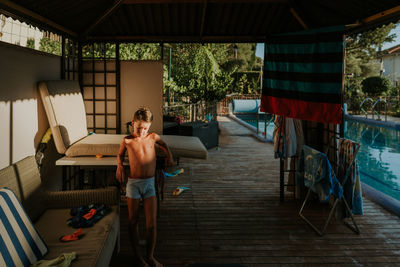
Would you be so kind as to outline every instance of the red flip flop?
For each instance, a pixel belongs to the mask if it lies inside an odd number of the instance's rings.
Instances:
[[[68,235],[61,236],[59,239],[61,242],[67,242],[74,241],[79,239],[84,235],[81,228],[80,228],[72,234]]]
[[[95,209],[91,209],[88,213],[82,216],[84,218],[87,220],[91,219],[97,212],[97,210]]]

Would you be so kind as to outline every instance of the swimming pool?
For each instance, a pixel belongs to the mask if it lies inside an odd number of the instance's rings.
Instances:
[[[359,167],[361,181],[373,188],[400,201],[400,131],[393,128],[386,128],[381,126],[371,125],[361,122],[350,120],[346,120],[344,125],[345,133],[345,137],[361,144],[360,150],[357,156]],[[236,114],[236,117],[254,127],[258,126],[255,114]],[[267,127],[267,138],[271,141],[275,123],[271,122]],[[261,135],[264,131],[264,117],[260,114],[259,121],[259,132]],[[272,117],[267,113],[267,121]]]
[[[345,133],[345,137],[361,144],[357,157],[359,165],[360,177],[361,181],[375,189],[400,201],[400,132],[394,129],[381,127],[350,120],[346,120],[344,125]]]
[[[266,136],[268,141],[272,141],[273,132],[274,128],[274,122],[270,121],[273,115],[269,114],[259,114],[259,134],[265,137]],[[250,125],[256,128],[257,126],[257,120],[256,115],[252,114],[235,114],[236,117]],[[265,130],[265,119],[267,126]]]

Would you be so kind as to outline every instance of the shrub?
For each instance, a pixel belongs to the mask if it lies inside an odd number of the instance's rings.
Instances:
[[[41,51],[57,55],[61,55],[61,43],[58,41],[52,40],[46,37],[44,37],[40,40],[39,45],[40,43],[39,50]]]
[[[377,76],[372,76],[374,77],[369,77],[363,80],[361,84],[363,92],[367,94],[369,96],[377,96],[382,95],[387,92],[391,89],[391,85],[389,80],[385,77]]]
[[[33,38],[28,38],[26,43],[26,47],[33,49],[35,49],[35,39]]]

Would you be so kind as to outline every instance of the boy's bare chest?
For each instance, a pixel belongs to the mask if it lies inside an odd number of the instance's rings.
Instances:
[[[155,150],[154,145],[155,147],[155,144],[153,140],[147,140],[139,141],[133,140],[126,143],[128,152],[136,155],[151,155],[153,154]]]

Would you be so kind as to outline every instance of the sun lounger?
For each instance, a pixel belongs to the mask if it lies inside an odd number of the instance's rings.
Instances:
[[[42,101],[47,115],[57,151],[69,157],[88,156],[94,156],[98,154],[105,156],[115,156],[118,154],[120,142],[125,135],[107,134],[96,134],[88,135],[86,119],[86,114],[83,99],[79,85],[77,81],[69,81],[61,80],[59,81],[49,81],[39,83],[39,89]],[[206,159],[208,155],[207,150],[201,142],[198,137],[190,136],[184,136],[162,135],[161,137],[167,144],[170,148],[174,158],[186,157],[193,158]],[[161,149],[156,155],[161,155]]]

